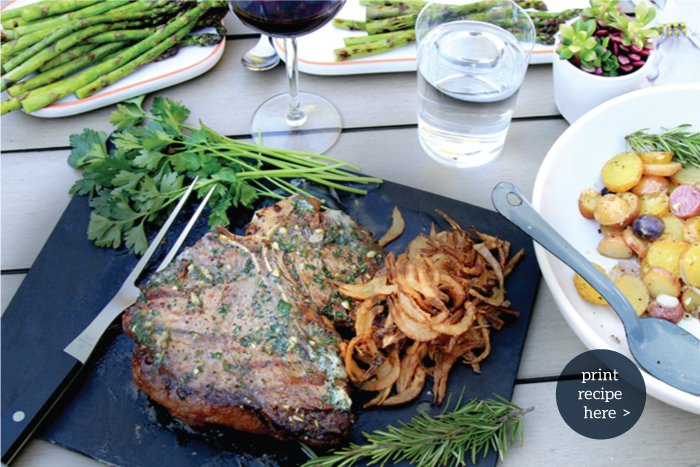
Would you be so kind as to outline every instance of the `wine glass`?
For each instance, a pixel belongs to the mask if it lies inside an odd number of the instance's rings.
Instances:
[[[264,34],[285,39],[285,62],[289,92],[272,97],[259,106],[253,117],[251,125],[251,133],[256,143],[275,148],[308,152],[320,154],[332,146],[339,137],[341,129],[341,118],[337,109],[327,99],[312,93],[298,91],[297,37],[317,30],[333,18],[346,0],[339,0],[279,1],[273,0],[229,0],[229,6],[234,15],[246,25]]]

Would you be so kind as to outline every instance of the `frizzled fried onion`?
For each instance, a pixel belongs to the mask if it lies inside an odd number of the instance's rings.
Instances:
[[[499,329],[505,322],[498,316],[503,313],[516,314],[505,299],[505,280],[525,252],[521,251],[509,259],[510,243],[472,229],[471,235],[439,210],[452,228],[438,233],[433,226],[429,235],[421,234],[410,243],[405,252],[397,257],[393,253],[387,254],[385,267],[369,283],[354,285],[338,284],[341,293],[358,301],[355,308],[355,337],[341,347],[348,374],[355,387],[378,393],[367,405],[395,405],[410,401],[421,393],[427,376],[433,377],[434,401],[439,405],[444,398],[450,369],[460,360],[471,366],[474,372],[480,372],[480,364],[491,351],[490,333],[492,328]]]
[[[378,244],[383,247],[400,236],[403,232],[405,227],[405,223],[403,217],[401,213],[395,205],[392,214],[392,224],[388,231],[378,240]]]

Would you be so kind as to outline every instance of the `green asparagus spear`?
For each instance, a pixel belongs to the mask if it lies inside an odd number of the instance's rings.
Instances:
[[[22,33],[17,33],[17,29],[25,27],[30,25],[35,28],[42,29],[46,26],[46,24],[51,22],[54,18],[49,18],[41,20],[31,22],[27,22],[20,18],[16,18],[2,23],[5,33],[9,36],[13,36],[10,40],[18,38]]]
[[[212,27],[215,28],[218,34],[225,37],[227,32],[225,27],[222,23],[223,18],[228,14],[228,8],[213,8],[199,19],[193,30],[194,31],[208,27]]]
[[[91,6],[42,21],[33,22],[23,26],[19,26],[14,29],[15,34],[20,37],[29,33],[50,27],[55,28],[65,24],[72,20],[87,18],[101,14],[129,3],[129,0],[109,0]]]
[[[427,1],[421,0],[360,0],[360,5],[365,6],[371,7],[380,6],[405,6],[412,7],[420,9],[427,4]]]
[[[54,68],[44,73],[39,74],[28,79],[15,84],[7,89],[8,94],[14,98],[26,92],[55,82],[62,78],[84,69],[119,49],[125,47],[125,44],[112,42],[98,47],[92,51],[60,66]]]
[[[41,21],[32,22],[24,26],[17,27],[14,31],[18,38],[33,32],[48,28],[56,28],[61,27],[72,21],[84,18],[88,18],[102,14],[129,3],[129,0],[111,0],[95,4],[81,10],[72,11],[68,13]]]
[[[408,6],[398,5],[400,6],[387,6],[369,7],[365,9],[366,19],[369,23],[369,21],[394,17],[412,13],[417,14],[420,10],[419,8]]]
[[[537,34],[536,42],[541,44],[550,45],[555,43],[554,35],[559,31],[560,25],[572,18],[579,16],[581,9],[570,9],[557,12],[529,11],[528,12],[536,28]]]
[[[541,0],[514,0],[518,5],[524,9],[531,9],[543,11],[547,11],[548,9],[546,4]]]
[[[108,31],[88,38],[87,41],[92,44],[101,44],[113,42],[118,42],[140,40],[146,38],[153,33],[155,28],[146,28],[144,29],[126,30]]]
[[[22,6],[17,8],[5,9],[1,11],[1,18],[3,22],[12,19],[17,18],[21,18],[21,12]],[[43,6],[53,2],[53,0],[43,0],[43,1],[31,4],[36,7]],[[4,28],[4,23],[3,26]]]
[[[169,36],[159,44],[125,65],[107,74],[100,76],[100,78],[76,90],[75,94],[80,100],[97,92],[105,87],[134,72],[146,64],[155,60],[168,49],[174,46],[188,34],[193,28],[196,23],[192,22],[184,26],[174,34]]]
[[[13,9],[8,9],[2,10],[1,15],[1,19],[3,23],[8,20],[21,17],[20,8],[11,8]]]
[[[415,29],[409,29],[407,30],[396,31],[382,34],[348,37],[344,38],[344,43],[345,47],[350,47],[393,38],[401,38],[406,37],[415,39]]]
[[[380,34],[400,30],[414,28],[417,16],[417,14],[407,14],[409,15],[400,16],[366,23],[366,29],[369,35]]]
[[[99,46],[99,44],[78,44],[48,61],[36,70],[39,73],[43,73],[57,67],[76,59],[88,53]]]
[[[27,21],[34,21],[51,16],[66,13],[86,7],[99,2],[101,0],[56,0],[40,5],[29,5],[20,9],[20,13],[22,18]]]
[[[3,20],[0,24],[1,24],[3,29],[7,30],[15,28],[24,25],[29,24],[20,17],[15,17],[17,18],[6,19],[8,20]]]
[[[19,110],[21,107],[21,97],[7,99],[0,104],[0,115],[3,115],[13,110]]]
[[[147,18],[152,18],[172,11],[174,7],[163,7],[147,11],[125,11],[121,10],[113,11],[67,23],[57,29],[51,28],[46,28],[31,32],[8,43],[4,44],[0,47],[2,54],[13,54],[31,47],[33,51],[28,55],[30,56],[61,38],[76,31],[93,25],[105,23],[137,20]],[[11,70],[15,65],[9,68],[5,66],[5,70]]]
[[[413,30],[397,36],[381,40],[353,46],[335,49],[334,52],[336,61],[341,61],[353,58],[365,56],[385,52],[389,50],[415,42],[415,31]]]
[[[13,29],[3,29],[1,30],[0,31],[0,41],[3,42],[13,40],[17,37]]]
[[[340,29],[351,30],[361,30],[366,31],[366,22],[364,21],[355,20],[338,18],[334,18],[332,21],[333,26]]]
[[[12,54],[19,50],[23,50],[17,53],[8,61],[3,64],[5,71],[11,71],[29,58],[34,56],[58,40],[70,34],[93,25],[153,18],[172,10],[164,7],[147,12],[143,11],[125,11],[110,12],[90,18],[84,18],[74,22],[69,23],[47,36],[40,38],[46,33],[44,29],[30,33],[15,40],[9,43],[3,44],[0,48],[3,54],[8,53]],[[41,39],[37,42],[35,42],[37,38]]]
[[[151,49],[154,44],[158,43],[173,34],[186,25],[196,22],[199,17],[210,8],[226,5],[222,2],[216,2],[207,1],[198,3],[196,7],[174,18],[164,27],[159,27],[153,35],[128,48],[110,60],[102,62],[68,79],[30,91],[21,102],[23,110],[28,113],[42,108],[66,96],[97,79],[102,75],[117,69],[120,65],[128,62]]]
[[[61,39],[51,46],[40,51],[33,56],[3,75],[0,81],[0,91],[4,90],[37,69],[49,60],[74,46],[76,44],[94,35],[113,29],[123,29],[140,26],[141,22],[136,21],[134,22],[110,23],[98,24],[76,32],[68,36]]]
[[[218,34],[208,33],[201,33],[199,34],[189,35],[184,38],[181,42],[182,46],[198,46],[202,47],[214,45],[220,43],[226,37]]]

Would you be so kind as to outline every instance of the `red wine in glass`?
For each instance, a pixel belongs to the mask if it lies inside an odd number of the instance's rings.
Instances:
[[[337,12],[344,2],[339,0],[320,1],[231,1],[230,3],[235,14],[241,21],[250,27],[265,34],[275,37],[288,37],[305,35],[318,29],[327,23]]]
[[[267,100],[256,110],[251,123],[251,134],[256,143],[269,147],[321,154],[337,141],[342,128],[340,113],[329,101],[322,97],[312,93],[298,91],[297,36],[305,35],[319,29],[331,20],[344,4],[346,0],[290,1],[256,1],[230,0],[229,6],[234,15],[246,25],[264,34],[284,39],[284,50],[289,93],[278,95]],[[312,43],[312,46],[326,46]]]

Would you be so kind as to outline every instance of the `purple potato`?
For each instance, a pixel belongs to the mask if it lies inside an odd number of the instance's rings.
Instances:
[[[659,238],[664,233],[665,227],[664,221],[658,216],[651,214],[642,214],[635,219],[632,226],[635,235],[647,241],[653,241]]]

